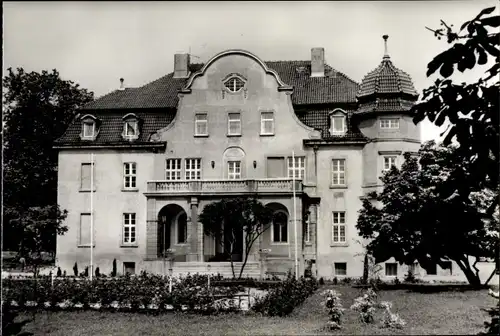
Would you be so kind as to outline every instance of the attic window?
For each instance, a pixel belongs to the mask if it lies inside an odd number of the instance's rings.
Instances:
[[[296,72],[300,74],[305,73],[306,73],[307,69],[305,66],[300,66],[296,68]]]
[[[135,114],[129,113],[131,114],[128,114],[123,118],[124,122],[124,127],[122,135],[125,139],[129,140],[133,140],[138,138],[139,134],[139,125],[137,116]]]
[[[237,76],[232,76],[224,82],[224,84],[225,88],[229,90],[230,92],[234,93],[238,92],[244,88],[245,83],[242,79]]]
[[[93,115],[87,114],[81,118],[82,124],[82,130],[80,136],[81,140],[95,140],[96,137],[98,132],[97,127],[97,119]]]
[[[83,137],[86,138],[93,138],[95,133],[95,122],[92,120],[87,120],[83,122]]]
[[[123,134],[127,137],[133,137],[137,135],[137,121],[135,120],[125,121],[125,134]]]
[[[331,135],[344,135],[347,129],[346,122],[346,117],[344,112],[340,110],[336,111],[335,111],[330,114],[330,128],[329,130]]]

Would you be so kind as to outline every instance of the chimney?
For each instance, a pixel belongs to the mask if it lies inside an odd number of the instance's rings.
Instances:
[[[124,79],[122,78],[120,78],[120,85],[119,90],[125,90],[124,83]]]
[[[325,73],[325,67],[324,48],[318,48],[320,47],[316,48],[312,48],[311,51],[311,77],[324,77]]]
[[[175,54],[174,57],[174,73],[173,78],[188,78],[189,76],[189,67],[190,59],[189,54]]]

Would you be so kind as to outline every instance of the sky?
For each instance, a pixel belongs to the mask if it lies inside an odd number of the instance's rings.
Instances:
[[[324,47],[326,63],[358,82],[381,62],[384,51],[382,35],[389,35],[388,50],[394,65],[410,74],[419,93],[434,83],[435,77],[426,78],[427,65],[432,58],[450,46],[443,40],[439,40],[426,28],[440,28],[440,19],[457,27],[475,16],[484,8],[499,5],[498,0],[459,0],[455,1],[381,1],[235,2],[177,2],[173,1],[163,2],[27,2],[3,2],[3,69],[22,67],[27,71],[58,70],[63,79],[70,80],[91,91],[98,97],[117,89],[120,85],[119,78],[124,78],[127,87],[139,87],[173,71],[174,53],[192,53],[192,62],[205,62],[219,52],[229,49],[246,49],[266,61],[281,60],[309,60],[311,47]],[[422,140],[438,139],[445,126],[439,129],[425,120],[422,126]],[[487,68],[480,68],[455,77],[458,82],[476,80]]]

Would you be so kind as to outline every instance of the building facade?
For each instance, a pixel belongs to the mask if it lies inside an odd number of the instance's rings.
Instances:
[[[409,75],[394,66],[386,51],[381,63],[358,83],[325,63],[324,48],[312,48],[310,60],[265,62],[252,53],[242,50],[227,50],[216,55],[204,64],[191,64],[188,54],[175,54],[174,72],[138,88],[121,88],[90,103],[82,109],[55,146],[59,150],[58,185],[59,206],[69,211],[66,221],[69,231],[57,240],[57,264],[69,273],[76,261],[81,268],[90,265],[90,245],[92,240],[93,265],[108,274],[116,258],[119,273],[146,271],[158,273],[217,272],[230,275],[229,262],[221,256],[221,238],[207,237],[198,218],[205,205],[226,197],[253,196],[274,211],[274,218],[268,229],[253,246],[245,271],[246,275],[255,277],[292,271],[297,258],[300,274],[309,269],[318,277],[357,277],[363,274],[364,247],[355,227],[363,196],[380,187],[382,173],[393,165],[401,165],[404,152],[417,152],[420,146],[420,130],[408,113],[418,97]],[[402,277],[407,269],[389,260],[382,268],[381,275]],[[238,242],[234,259],[237,266],[241,264],[244,241]]]

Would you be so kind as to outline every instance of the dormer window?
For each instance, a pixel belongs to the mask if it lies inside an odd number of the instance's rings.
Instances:
[[[123,118],[124,122],[124,127],[122,135],[124,139],[129,140],[133,140],[138,138],[139,136],[139,124],[137,116],[135,114],[129,113]]]
[[[83,137],[86,138],[92,138],[94,137],[95,129],[95,122],[92,120],[88,121],[84,121],[83,124]]]
[[[245,83],[244,79],[239,76],[235,74],[231,75],[230,76],[230,77],[224,81],[224,86],[229,92],[234,93],[239,92],[244,88],[245,84]]]
[[[331,135],[344,135],[347,129],[346,124],[346,117],[344,112],[340,110],[336,111],[334,111],[330,116],[330,128],[329,130]]]
[[[129,121],[126,121],[125,124],[125,136],[128,137],[135,137],[137,134],[137,121],[133,120]]]
[[[89,114],[87,115],[86,115],[81,118],[82,124],[82,130],[80,136],[81,140],[95,140],[96,137],[98,132],[97,125],[97,118],[94,116]]]

